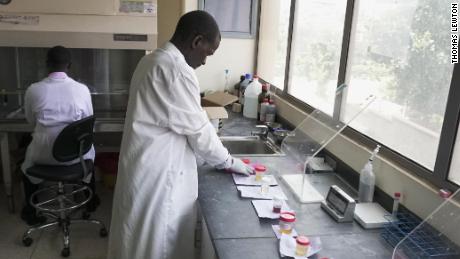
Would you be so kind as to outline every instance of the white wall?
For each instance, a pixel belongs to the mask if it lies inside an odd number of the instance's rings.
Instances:
[[[255,58],[255,39],[238,39],[222,38],[220,46],[213,56],[208,57],[207,60],[206,65],[201,67],[196,70],[198,79],[200,83],[200,87],[202,91],[211,90],[223,90],[225,82],[224,71],[225,69],[229,69],[230,78],[229,85],[232,86],[238,82],[241,75],[247,73],[253,73]]]
[[[243,39],[223,38],[218,49],[213,56],[208,57],[206,65],[201,67],[196,70],[197,75],[200,85],[201,91],[212,91],[223,90],[225,82],[224,70],[229,68],[230,72],[229,86],[232,86],[238,82],[240,75],[247,73],[253,73],[255,62],[255,53],[256,43],[255,39]],[[182,14],[197,9],[198,5],[197,0],[158,0],[158,46],[169,40],[173,33],[178,20]]]
[[[158,13],[157,17],[158,21],[158,39],[157,46],[160,47],[172,37],[174,31],[176,26],[179,19],[182,14],[182,0],[158,0]]]

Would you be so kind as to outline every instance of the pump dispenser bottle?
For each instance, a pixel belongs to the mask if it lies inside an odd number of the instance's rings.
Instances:
[[[359,202],[361,203],[372,202],[373,200],[375,184],[375,175],[373,172],[373,167],[372,162],[376,155],[379,151],[381,145],[377,145],[368,161],[363,168],[360,173],[359,190]]]

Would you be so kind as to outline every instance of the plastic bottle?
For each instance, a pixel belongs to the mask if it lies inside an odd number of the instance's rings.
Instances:
[[[276,112],[276,105],[275,105],[273,100],[270,100],[269,102],[269,106],[267,108],[265,119],[266,122],[275,122]]]
[[[296,241],[296,255],[304,257],[308,254],[308,251],[310,247],[310,243],[309,239],[305,236],[297,236]]]
[[[224,86],[224,92],[226,93],[230,93],[231,90],[229,85],[229,81],[230,73],[229,69],[225,69],[224,72],[224,77],[225,81]]]
[[[270,101],[272,98],[272,94],[270,90],[271,85],[268,83],[267,84],[267,97]]]
[[[372,162],[374,158],[379,151],[381,145],[377,145],[368,161],[363,168],[360,173],[359,190],[359,202],[364,203],[373,201],[374,190],[375,186],[375,176],[373,172],[373,167]]]
[[[261,104],[260,106],[260,110],[259,119],[261,122],[265,122],[266,120],[266,116],[267,110],[269,106],[269,101],[266,97]]]
[[[279,221],[280,233],[283,234],[291,234],[294,227],[295,221],[296,219],[295,214],[288,212],[282,212],[280,215]]]
[[[234,95],[238,97],[241,95],[239,95],[240,93],[240,87],[241,83],[245,80],[245,76],[243,75],[240,76],[240,81],[236,84],[234,86]]]
[[[253,81],[248,85],[244,93],[244,101],[243,112],[243,116],[249,118],[257,119],[258,97],[262,90],[262,86],[258,79],[257,75],[254,75]]]
[[[251,81],[251,75],[246,73],[245,78],[241,83],[240,85],[239,100],[240,104],[244,105],[244,94],[247,87]]]
[[[265,99],[269,100],[268,89],[268,84],[262,84],[262,92],[259,94],[258,99],[258,118],[261,122],[262,120],[260,118],[260,111],[261,105]]]
[[[399,203],[401,195],[401,193],[397,192],[395,192],[394,195],[393,200],[394,198],[392,212],[392,217],[395,219],[397,219],[397,215],[398,211]]]
[[[255,169],[255,181],[261,181],[263,176],[264,175],[266,171],[266,167],[262,165],[256,165],[254,169]]]

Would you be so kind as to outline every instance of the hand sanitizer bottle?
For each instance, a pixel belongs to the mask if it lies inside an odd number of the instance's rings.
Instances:
[[[373,201],[374,192],[375,184],[375,176],[373,172],[373,167],[372,162],[374,158],[379,151],[381,145],[377,145],[371,156],[360,173],[359,190],[359,202],[364,203]]]

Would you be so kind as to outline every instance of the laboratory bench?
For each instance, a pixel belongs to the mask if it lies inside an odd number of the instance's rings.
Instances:
[[[278,220],[259,218],[249,198],[241,198],[231,174],[204,165],[198,168],[199,186],[199,204],[206,236],[211,242],[213,251],[205,254],[213,254],[220,259],[248,258],[255,259],[271,259],[280,258],[279,247],[279,242],[270,226],[278,224]],[[325,257],[337,259],[348,258],[358,259],[363,258],[391,258],[393,248],[380,237],[381,229],[366,230],[354,221],[350,223],[338,223],[320,208],[320,203],[303,204],[299,202],[289,188],[281,178],[282,175],[298,171],[296,163],[286,156],[267,157],[259,156],[244,156],[250,159],[252,163],[259,163],[266,166],[269,174],[274,175],[278,183],[288,198],[287,202],[290,208],[294,210],[296,214],[295,228],[298,233],[310,237],[320,237],[322,249],[318,254],[309,258],[321,258]],[[331,185],[335,184],[348,192],[352,197],[356,197],[356,191],[334,172],[329,173],[305,174],[306,179],[325,197]],[[250,135],[254,128],[256,121],[243,118],[240,114],[229,113],[229,120],[225,121],[223,127],[220,131],[220,135],[225,136],[233,135],[238,136]]]
[[[251,202],[252,199],[241,198],[234,182],[231,174],[220,171],[208,166],[201,166],[199,170],[199,203],[202,215],[216,254],[219,259],[236,258],[246,258],[257,259],[280,258],[277,240],[271,226],[279,224],[277,220],[259,218]],[[284,183],[280,176],[294,170],[294,164],[288,157],[248,157],[252,162],[263,164],[267,167],[269,173],[274,176],[288,198],[287,204],[296,212],[296,219],[295,228],[298,233],[310,237],[320,237],[322,244],[322,249],[317,256],[311,258],[319,258],[326,257],[338,259],[343,258],[391,258],[392,248],[381,238],[379,229],[365,230],[355,222],[349,223],[338,223],[322,210],[319,203],[307,204],[301,204]],[[308,179],[322,195],[326,196],[329,188],[333,183],[342,187],[347,185],[335,173],[320,173],[311,175],[306,175]]]

